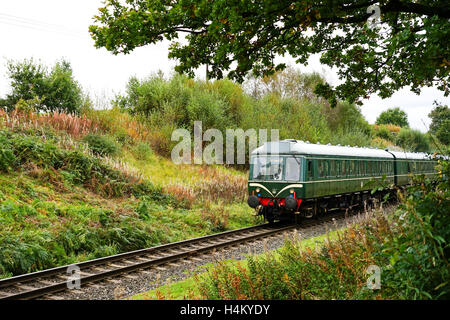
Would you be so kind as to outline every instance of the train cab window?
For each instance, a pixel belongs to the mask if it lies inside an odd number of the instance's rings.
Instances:
[[[286,157],[285,176],[285,180],[291,181],[298,181],[300,178],[300,159],[292,157],[288,157],[287,159]]]
[[[277,156],[255,157],[253,161],[252,171],[253,175],[252,178],[258,180],[282,180],[283,176],[283,158]]]

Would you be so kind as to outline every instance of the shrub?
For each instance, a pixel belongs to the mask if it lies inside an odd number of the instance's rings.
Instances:
[[[102,156],[113,156],[117,154],[119,150],[119,146],[115,140],[111,137],[106,135],[93,134],[89,134],[82,140],[88,144],[89,148],[94,154]]]
[[[417,130],[402,128],[399,133],[396,139],[396,145],[397,145],[408,151],[417,152],[430,152],[430,146],[429,142],[427,138],[424,134]]]
[[[383,139],[379,137],[374,137],[371,142],[371,146],[376,147],[374,148],[385,149],[393,146],[393,143],[391,141]]]
[[[136,145],[136,146],[133,147],[132,151],[136,159],[141,160],[149,160],[152,154],[152,150],[148,144],[143,142],[141,142]]]
[[[0,134],[0,171],[6,172],[10,171],[9,170],[13,165],[16,160],[16,159],[8,139]]]
[[[395,137],[387,127],[383,125],[379,125],[381,126],[374,126],[375,136],[380,138],[386,140],[393,142],[395,141]]]
[[[408,192],[397,212],[397,216],[403,229],[401,233],[396,234],[392,242],[380,242],[378,253],[390,262],[383,270],[383,284],[387,287],[387,291],[397,295],[403,299],[441,299],[448,300],[450,296],[450,270],[449,266],[450,250],[450,216],[447,211],[450,206],[450,183],[448,179],[450,175],[450,163],[446,161],[439,161],[437,181],[426,180],[421,176],[416,177],[413,186],[409,187]]]

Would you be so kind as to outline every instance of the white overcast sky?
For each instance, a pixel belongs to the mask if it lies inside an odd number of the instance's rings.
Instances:
[[[95,99],[106,100],[105,97],[111,97],[113,93],[123,92],[127,81],[133,75],[144,77],[161,69],[168,76],[176,63],[168,58],[168,43],[164,42],[137,49],[128,55],[113,55],[104,49],[95,49],[87,29],[92,22],[92,18],[102,6],[102,0],[80,0],[76,1],[62,0],[21,0],[7,1],[3,0],[0,4],[0,96],[4,96],[9,90],[9,83],[6,72],[6,59],[21,60],[32,57],[50,66],[62,58],[71,62],[75,77]],[[375,96],[363,102],[362,111],[369,123],[374,123],[378,115],[384,110],[397,106],[407,112],[411,127],[426,132],[431,121],[427,115],[431,110],[433,101],[437,100],[445,104],[450,104],[450,99],[434,88],[425,88],[419,96],[407,90],[401,90],[388,99],[383,100]],[[331,84],[336,84],[338,80],[335,72],[320,64],[317,57],[312,57],[308,66],[296,66],[301,70],[322,72]],[[198,75],[204,78],[204,70],[199,70]]]

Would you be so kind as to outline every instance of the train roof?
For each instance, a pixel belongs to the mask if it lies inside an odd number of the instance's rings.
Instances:
[[[255,149],[252,153],[252,155],[261,154],[291,154],[314,155],[341,156],[375,158],[394,159],[394,156],[399,159],[404,159],[425,160],[430,158],[426,153],[414,153],[387,151],[382,149],[353,147],[327,144],[326,146],[319,143],[315,144],[307,142],[290,139],[272,142],[267,142],[263,145]]]
[[[388,151],[391,153],[398,159],[402,159],[421,160],[429,160],[431,157],[432,156],[425,153],[418,153],[404,152],[392,151]]]

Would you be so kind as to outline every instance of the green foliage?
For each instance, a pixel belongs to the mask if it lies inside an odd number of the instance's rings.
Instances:
[[[0,171],[7,172],[9,171],[11,167],[15,164],[16,158],[12,149],[12,147],[10,141],[5,137],[0,135]]]
[[[397,107],[397,108],[388,109],[380,114],[376,121],[377,126],[378,125],[382,125],[393,124],[404,128],[408,128],[409,126],[407,115],[404,111]]]
[[[436,103],[436,107],[432,110],[428,116],[431,118],[432,122],[430,126],[429,132],[437,137],[442,144],[449,145],[450,143],[450,110],[448,106],[440,105]]]
[[[345,1],[341,0],[320,2],[308,1],[242,1],[230,3],[226,1],[180,1],[169,5],[141,0],[122,2],[107,0],[94,18],[95,23],[89,29],[97,47],[104,47],[115,54],[128,53],[138,47],[159,42],[165,39],[172,42],[168,56],[180,62],[175,71],[192,75],[202,65],[209,65],[209,78],[222,78],[226,76],[241,81],[251,70],[258,76],[271,74],[286,67],[284,63],[275,64],[274,56],[289,54],[300,64],[306,63],[311,55],[321,54],[321,63],[337,69],[338,75],[343,81],[334,88],[321,82],[316,85],[316,93],[328,99],[333,106],[340,100],[359,103],[374,92],[384,99],[404,87],[410,86],[413,92],[419,93],[422,87],[437,83],[437,87],[449,95],[449,74],[446,67],[448,52],[447,40],[450,36],[449,15],[446,0],[405,4],[389,1],[379,2],[382,30],[369,27],[371,14],[366,11],[371,2],[360,0]],[[179,41],[179,32],[188,33],[184,41]]]
[[[359,106],[345,102],[339,102],[336,108],[331,109],[325,101],[314,94],[314,84],[323,80],[319,74],[304,74],[292,68],[261,80],[254,79],[242,86],[228,80],[202,81],[189,79],[184,76],[176,75],[166,81],[160,74],[143,80],[131,78],[128,83],[126,95],[117,97],[115,103],[122,109],[138,117],[151,128],[157,128],[150,136],[150,146],[156,153],[167,156],[176,143],[171,142],[171,134],[175,128],[186,128],[192,132],[194,121],[202,121],[203,132],[210,128],[219,129],[225,138],[225,129],[241,128],[245,131],[251,129],[268,129],[279,129],[280,139],[293,138],[313,142],[366,146],[370,145],[371,137],[371,128],[362,115]],[[136,147],[131,151],[136,155]],[[250,94],[243,91],[244,86]]]
[[[375,131],[375,136],[380,138],[386,140],[393,142],[395,141],[395,138],[391,131],[383,125],[380,125]]]
[[[143,142],[139,143],[133,147],[132,151],[134,155],[137,160],[145,160],[143,161],[149,160],[152,154],[153,154],[152,150],[148,144]]]
[[[106,135],[94,134],[90,134],[83,138],[82,140],[88,144],[90,150],[95,154],[101,156],[113,156],[117,154],[120,150],[119,146],[115,140],[111,137]]]
[[[126,195],[133,195],[137,197],[143,195],[148,195],[155,199],[163,201],[171,201],[167,195],[162,195],[160,188],[155,187],[149,182],[134,178],[114,169],[103,163],[98,158],[89,156],[77,149],[71,150],[65,150],[58,147],[54,141],[46,141],[37,136],[18,134],[5,129],[0,132],[0,142],[3,142],[1,152],[0,162],[2,171],[6,171],[10,168],[20,168],[20,166],[33,164],[39,168],[51,169],[47,171],[42,171],[43,179],[46,173],[49,181],[58,181],[62,179],[71,184],[82,184],[94,191],[109,197],[120,197]]]
[[[35,111],[79,113],[83,102],[83,97],[80,85],[74,80],[71,67],[69,62],[63,60],[55,64],[49,73],[45,67],[40,64],[36,63],[31,59],[20,62],[8,61],[8,72],[11,82],[12,92],[6,98],[3,103],[8,110],[12,110],[20,101],[31,101],[34,103],[28,103]]]
[[[396,145],[397,145],[408,151],[417,152],[430,152],[430,144],[428,139],[426,135],[417,130],[402,128],[396,138]]]
[[[408,193],[397,213],[399,220],[403,220],[404,232],[397,235],[388,243],[381,244],[378,251],[390,263],[383,269],[383,284],[388,287],[386,291],[396,293],[403,299],[443,299],[448,300],[450,296],[450,267],[449,263],[450,253],[450,217],[448,209],[450,205],[449,181],[450,171],[449,161],[440,161],[438,179],[438,183],[433,183],[420,177],[416,177],[415,184],[408,189]]]

